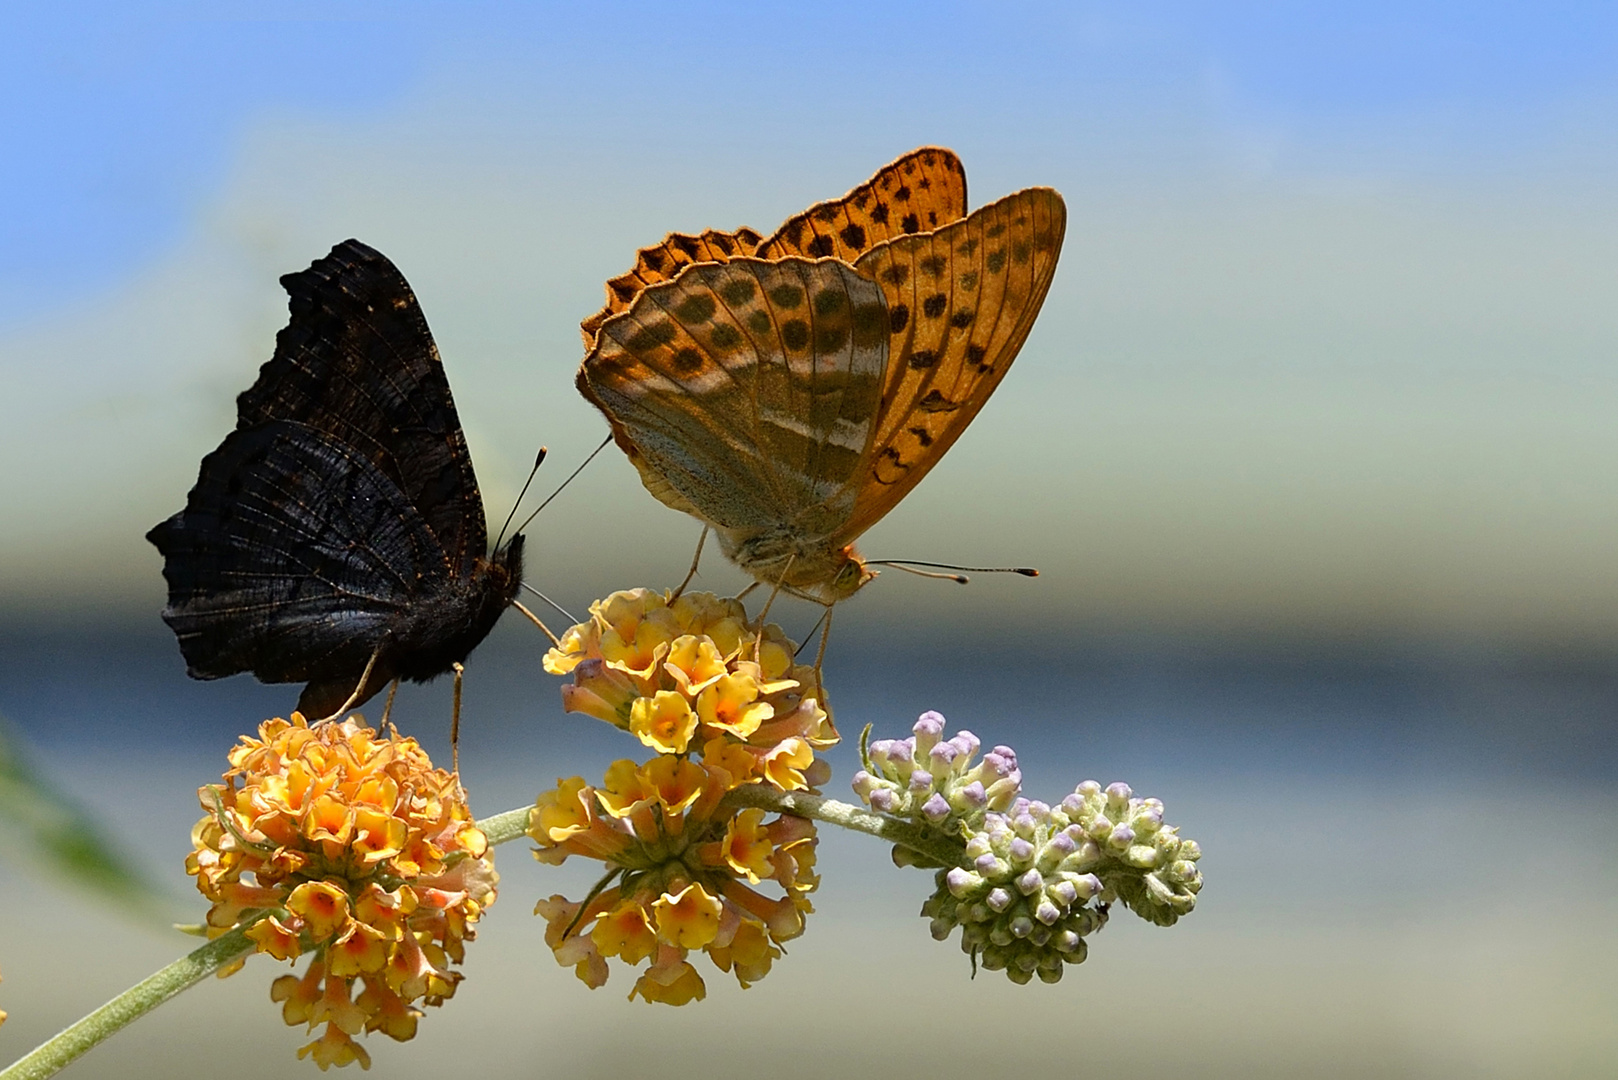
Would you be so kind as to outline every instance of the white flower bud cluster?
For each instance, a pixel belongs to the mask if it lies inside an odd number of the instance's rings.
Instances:
[[[1083,864],[1104,883],[1103,901],[1120,900],[1139,916],[1159,925],[1168,926],[1193,909],[1203,879],[1196,864],[1202,854],[1197,842],[1179,837],[1177,827],[1164,825],[1163,802],[1154,798],[1136,799],[1128,785],[1115,782],[1104,789],[1094,781],[1084,781],[1056,808],[1055,816],[1069,822],[1068,832],[1078,829],[1085,839]]]
[[[965,730],[946,740],[942,736],[946,721],[938,712],[923,713],[914,726],[912,737],[900,740],[878,740],[862,747],[863,769],[854,776],[853,789],[868,806],[881,813],[917,821],[956,838],[978,828],[987,812],[1008,809],[1020,794],[1021,775],[1014,752],[1009,747],[996,746],[974,763],[981,741]]]
[[[854,789],[872,809],[912,821],[965,844],[960,864],[939,870],[936,893],[922,906],[936,940],[944,940],[960,926],[962,948],[990,970],[1003,970],[1016,983],[1059,980],[1065,965],[1086,957],[1085,937],[1106,923],[1109,903],[1116,900],[1147,920],[1166,927],[1193,909],[1202,880],[1196,865],[1201,848],[1164,823],[1161,801],[1135,798],[1127,784],[1084,782],[1056,806],[1020,797],[1020,774],[1012,750],[998,746],[974,766],[971,759],[981,744],[967,731],[942,740],[944,718],[930,711],[915,724],[913,738],[873,742],[863,754],[866,766],[854,779]]]

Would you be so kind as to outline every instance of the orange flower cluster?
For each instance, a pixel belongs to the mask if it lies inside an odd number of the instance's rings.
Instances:
[[[744,988],[766,975],[783,942],[801,934],[818,878],[814,871],[816,835],[812,822],[787,815],[766,823],[762,809],[724,809],[722,796],[742,781],[717,762],[722,758],[748,769],[751,755],[735,746],[724,752],[711,745],[704,761],[662,754],[643,766],[624,759],[611,765],[601,788],[592,788],[580,777],[559,781],[556,790],[541,794],[530,814],[528,835],[541,845],[535,858],[554,866],[574,854],[599,859],[616,868],[617,883],[578,903],[556,895],[535,906],[548,923],[546,939],[561,964],[574,966],[577,976],[593,989],[605,983],[611,956],[632,966],[651,960],[630,993],[647,1001],[678,1005],[705,997],[705,983],[687,958],[692,949],[704,951],[720,970],[733,973]],[[750,888],[769,879],[785,893],[774,901]]]
[[[563,688],[564,709],[593,716],[630,732],[659,754],[723,755],[715,763],[738,784],[763,781],[785,791],[811,787],[829,778],[829,769],[815,758],[815,750],[835,745],[839,736],[823,706],[814,667],[795,664],[795,646],[775,624],[765,625],[762,634],[750,627],[741,601],[688,592],[674,598],[644,588],[617,592],[590,606],[591,619],[569,629],[544,659],[545,671],[573,675],[573,683]]]
[[[327,1025],[323,1036],[298,1051],[325,1068],[353,1063],[369,1068],[369,1054],[351,1038],[363,1031],[379,1031],[399,1041],[413,1038],[422,1005],[437,1005],[452,996],[462,975],[449,967],[462,961],[472,925],[495,899],[497,878],[484,836],[474,825],[457,777],[436,768],[414,739],[380,737],[355,719],[312,727],[296,712],[290,722],[279,718],[260,724],[257,740],[246,735],[232,750],[222,784],[199,789],[206,815],[197,823],[187,867],[212,905],[206,922],[213,937],[242,925],[259,951],[286,961],[313,954],[304,976],[284,975],[271,986],[287,1024]]]

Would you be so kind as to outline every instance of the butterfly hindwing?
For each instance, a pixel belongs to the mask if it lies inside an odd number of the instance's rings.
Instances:
[[[324,433],[300,424],[278,421],[231,433],[220,447],[205,458],[184,510],[152,529],[148,537],[163,553],[171,601],[163,616],[177,635],[192,677],[216,678],[246,670],[269,682],[303,681],[348,674],[350,687],[392,622],[416,595],[442,585],[449,575],[445,556],[421,516],[403,498],[396,484],[364,456]]]
[[[937,232],[898,239],[873,249],[855,264],[858,272],[879,282],[887,299],[890,361],[870,457],[870,471],[853,514],[838,536],[851,540],[875,523],[912,489],[961,434],[1002,379],[1034,323],[1053,276],[1065,228],[1065,208],[1059,195],[1049,188],[1030,188],[1010,195]]]
[[[606,282],[607,304],[580,324],[586,351],[593,347],[601,325],[606,319],[627,309],[636,297],[649,286],[671,279],[685,266],[698,262],[724,262],[736,257],[751,255],[760,241],[759,233],[743,226],[733,232],[708,230],[697,236],[671,232],[661,243],[639,250],[634,270]]]
[[[329,433],[363,454],[395,481],[437,539],[455,569],[464,570],[486,553],[487,537],[481,497],[442,363],[417,300],[405,279],[389,259],[358,241],[348,240],[308,268],[280,279],[289,295],[290,322],[277,336],[275,354],[262,368],[255,384],[238,397],[238,430],[275,420],[295,421]]]
[[[248,670],[265,682],[308,681],[297,707],[312,720],[365,700],[395,677],[424,681],[450,670],[485,638],[521,584],[523,537],[489,554],[482,504],[449,387],[426,323],[407,283],[389,259],[351,239],[303,272],[284,276],[292,316],[253,386],[238,398],[238,425],[204,461],[185,508],[147,534],[163,555],[170,598],[162,616],[178,636],[191,676],[210,679]]]
[[[655,495],[725,530],[755,531],[786,526],[809,535],[825,535],[850,513],[875,416],[886,359],[887,319],[880,288],[839,261],[790,258],[769,262],[750,258],[688,266],[674,280],[644,290],[626,313],[605,322],[579,376],[580,389],[606,413]]]
[[[778,258],[791,255],[838,258],[852,264],[869,249],[892,238],[939,229],[965,216],[967,202],[964,167],[952,151],[939,147],[923,147],[902,156],[841,198],[822,202],[787,220],[775,233],[758,245],[756,253],[760,258]]]
[[[684,266],[699,262],[722,262],[751,255],[771,260],[794,255],[812,258],[831,256],[852,263],[867,250],[891,238],[940,228],[966,215],[966,184],[964,168],[952,150],[925,146],[902,156],[841,198],[822,202],[789,219],[766,240],[745,226],[729,233],[710,229],[699,235],[671,233],[661,243],[639,250],[634,270],[607,281],[607,304],[580,324],[585,347],[589,351],[604,320],[626,310],[643,289],[673,278]]]

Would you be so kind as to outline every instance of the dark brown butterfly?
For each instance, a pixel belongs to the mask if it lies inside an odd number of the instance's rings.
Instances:
[[[163,555],[170,599],[162,617],[176,633],[191,677],[209,680],[249,670],[264,682],[307,682],[297,706],[309,718],[329,717],[353,696],[358,705],[397,677],[423,682],[449,670],[484,639],[520,588],[523,536],[490,555],[481,497],[443,367],[424,317],[404,277],[384,255],[350,239],[302,272],[283,276],[292,316],[253,386],[239,397],[237,428],[205,459],[184,509],[146,534]]]

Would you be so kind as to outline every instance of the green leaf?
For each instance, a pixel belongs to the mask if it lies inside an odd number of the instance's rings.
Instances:
[[[19,730],[0,717],[0,857],[29,864],[83,892],[113,904],[137,919],[168,924],[175,904],[171,895],[156,887],[89,812],[46,782],[29,760]]]

